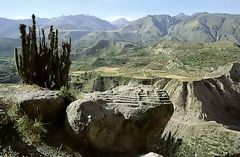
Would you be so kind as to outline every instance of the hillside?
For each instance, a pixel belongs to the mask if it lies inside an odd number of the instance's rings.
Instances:
[[[49,23],[48,21],[47,25],[53,25],[57,28],[61,30],[109,30],[116,29],[116,27],[111,24],[111,23],[104,20],[98,18],[94,16],[84,15],[76,15],[74,16],[61,16],[57,18],[49,19]]]
[[[239,44],[240,42],[240,15],[214,13],[197,13],[190,16],[183,14],[179,14],[175,16],[163,15],[150,15],[130,22],[124,19],[120,19],[111,23],[93,16],[85,15],[78,15],[62,16],[50,19],[42,18],[38,18],[37,23],[39,27],[48,28],[51,24],[60,29],[60,34],[62,39],[66,39],[66,37],[73,36],[73,42],[81,44],[86,48],[99,40],[111,40],[129,42],[147,42],[158,41],[163,39],[167,39],[188,42],[213,42],[221,40],[229,40]],[[31,20],[13,20],[0,18],[0,25],[3,27],[0,31],[0,38],[18,38],[18,28],[20,23],[30,24]]]
[[[228,41],[219,41],[212,43],[185,43],[174,41],[162,41],[150,44],[148,43],[139,45],[139,44],[124,42],[118,42],[107,40],[100,40],[85,48],[77,46],[73,48],[71,55],[72,64],[71,69],[72,72],[78,71],[93,70],[104,67],[115,68],[119,68],[119,74],[131,77],[135,75],[138,77],[158,77],[169,73],[174,75],[174,74],[198,78],[208,74],[227,64],[238,61],[240,60],[240,50],[239,46],[232,42]],[[7,60],[12,59],[13,50],[10,46]],[[8,66],[15,70],[13,62],[12,64],[8,64]]]
[[[131,21],[129,21],[124,18],[120,18],[116,20],[111,22],[112,24],[119,28],[127,26],[130,22]]]
[[[141,38],[143,40],[155,40],[160,37],[166,36],[168,33],[168,29],[172,26],[176,25],[178,22],[175,18],[168,15],[155,15],[153,16],[149,15],[149,16],[139,19],[131,23],[127,26],[123,28],[122,27],[122,31],[130,31],[137,32],[137,33]]]
[[[203,75],[210,72],[215,71],[219,66],[223,66],[229,63],[234,62],[240,60],[240,49],[237,45],[232,42],[228,41],[220,41],[213,43],[206,43],[202,44],[196,43],[185,43],[174,41],[161,41],[157,43],[151,44],[144,44],[140,45],[136,44],[131,44],[124,42],[113,42],[106,40],[100,40],[91,46],[85,49],[74,49],[72,55],[74,55],[73,64],[73,69],[92,69],[104,66],[116,67],[125,68],[129,68],[158,70],[164,72],[173,72],[190,74],[197,75]]]
[[[16,39],[4,38],[0,38],[0,56],[13,57],[14,55],[14,48],[19,47],[20,47],[20,40]]]
[[[37,25],[40,27],[47,28],[51,25],[53,25],[57,28],[61,30],[86,30],[90,31],[97,30],[112,30],[117,28],[109,22],[98,18],[94,16],[84,15],[73,15],[75,16],[69,15],[71,16],[62,16],[50,19],[46,18],[37,18]],[[20,20],[14,20],[10,19],[0,18],[0,23],[1,27],[0,32],[0,38],[18,38],[19,36],[19,25],[22,24],[30,25],[31,24],[31,20],[30,19]]]
[[[31,24],[31,21],[29,20],[15,20],[3,18],[0,18],[0,23],[1,27],[0,32],[0,38],[17,38],[19,35],[19,24],[23,23],[27,25]]]
[[[127,26],[121,28],[117,31],[105,32],[94,32],[90,33],[85,36],[81,37],[78,42],[80,43],[78,44],[89,42],[106,39],[109,40],[113,40],[123,42],[132,42],[132,43],[136,42],[140,42],[157,41],[161,39],[168,34],[168,30],[171,26],[175,25],[178,21],[175,18],[168,15],[156,15],[152,16],[148,15],[150,16],[144,17],[135,21],[130,22]]]
[[[134,42],[153,42],[166,39],[175,40],[185,42],[215,42],[221,40],[227,40],[232,41],[239,44],[240,42],[239,36],[240,30],[240,15],[224,14],[201,13],[197,13],[190,16],[184,14],[180,14],[172,17],[168,15],[150,15],[131,22],[127,26],[121,27],[118,31],[114,31],[106,32],[108,31],[100,32],[93,32],[80,37],[78,43],[86,44],[84,43],[105,39],[110,40]]]
[[[28,155],[37,154],[49,156],[53,155],[70,156],[97,156],[96,154],[106,154],[117,157],[128,156],[135,157],[149,152],[153,152],[167,156],[181,156],[185,157],[200,156],[206,157],[235,155],[240,153],[239,149],[240,127],[239,123],[240,119],[238,115],[240,111],[239,103],[240,79],[240,48],[236,43],[225,40],[207,43],[171,41],[167,40],[151,43],[138,43],[120,42],[109,40],[100,40],[86,48],[77,47],[72,50],[72,65],[70,73],[70,90],[51,91],[34,86],[22,85],[12,85],[4,84],[0,85],[0,113],[1,133],[0,140],[10,142],[1,144],[3,149],[9,146],[16,152],[22,155]],[[0,82],[10,83],[19,81],[15,74],[14,62],[12,58],[2,57],[0,61]],[[11,109],[11,105],[20,107]],[[11,135],[18,137],[13,139]]]
[[[17,76],[16,71],[14,60],[12,58],[4,57],[0,57],[0,83],[17,83],[19,81],[19,77]]]
[[[79,46],[85,46],[85,48],[90,46],[100,40],[106,40],[122,42],[137,43],[141,43],[141,39],[136,32],[129,32],[121,31],[117,30],[119,31],[94,31],[89,33],[84,36],[83,35],[80,39],[76,41],[78,47]]]
[[[85,92],[89,92],[95,89],[98,90],[108,90],[120,85],[124,85],[129,83],[132,85],[144,84],[145,85],[151,85],[166,90],[174,107],[174,112],[166,126],[162,136],[169,139],[172,135],[176,141],[176,139],[181,141],[180,147],[174,146],[175,142],[166,141],[171,142],[167,152],[176,151],[177,156],[191,157],[194,156],[204,156],[208,157],[217,156],[225,156],[239,154],[239,141],[240,135],[239,130],[239,97],[240,65],[238,61],[221,67],[216,70],[207,77],[195,78],[191,75],[187,77],[183,77],[180,75],[173,75],[169,74],[163,75],[157,75],[157,71],[153,71],[148,77],[143,76],[144,71],[139,72],[137,75],[137,69],[130,71],[129,67],[125,69],[115,68],[103,68],[85,72],[86,73],[75,72],[72,80],[73,88],[80,89]],[[164,147],[167,145],[162,145],[160,138],[155,138],[155,140],[150,143],[148,149],[154,152],[164,153]],[[133,103],[134,102],[132,98],[124,97],[125,101]],[[145,73],[150,72],[145,69]],[[119,104],[122,101],[118,100]]]
[[[185,41],[190,42],[188,41],[197,42],[214,42],[220,40],[229,40],[240,43],[240,41],[239,37],[240,33],[240,15],[220,14],[198,13],[197,13],[184,20],[173,27],[172,26],[169,30],[169,34],[167,36],[172,39],[176,39],[180,41]]]
[[[240,64],[237,62],[232,64],[225,66],[223,71],[222,69],[217,76],[207,78],[196,81],[186,81],[172,80],[166,84],[165,89],[168,93],[174,105],[175,111],[166,128],[164,133],[168,133],[170,132],[180,138],[184,139],[185,146],[180,149],[182,149],[180,154],[184,156],[191,156],[196,153],[200,156],[217,156],[215,155],[223,156],[230,154],[239,153],[239,142],[235,141],[240,137],[239,130],[240,126],[239,125],[239,96]]]

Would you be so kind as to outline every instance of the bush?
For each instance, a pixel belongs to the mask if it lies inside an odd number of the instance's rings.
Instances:
[[[10,146],[7,148],[3,149],[3,152],[0,152],[0,156],[3,157],[19,157],[19,154],[13,151],[11,147]]]
[[[31,119],[25,114],[20,109],[16,104],[11,104],[13,105],[9,108],[8,113],[10,115],[14,122],[14,126],[18,132],[22,137],[25,142],[31,144],[37,144],[41,143],[41,139],[46,135],[47,131],[44,124],[41,122],[41,118],[35,119],[33,120]]]
[[[60,92],[60,96],[65,97],[73,97],[73,95],[68,87],[63,86],[62,88],[61,86]]]

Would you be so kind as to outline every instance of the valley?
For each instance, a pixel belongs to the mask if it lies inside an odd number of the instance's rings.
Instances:
[[[149,15],[133,21],[129,21],[122,18],[111,22],[89,15],[72,15],[53,18],[37,18],[37,28],[33,25],[37,33],[40,26],[48,35],[49,41],[45,41],[44,34],[40,37],[32,32],[26,35],[25,43],[19,37],[18,29],[20,22],[31,26],[31,19],[15,20],[0,18],[0,72],[0,155],[11,156],[88,157],[153,157],[157,156],[172,157],[211,157],[215,156],[228,157],[237,157],[240,153],[240,53],[240,15],[202,12],[191,15],[180,14],[173,16],[163,14],[159,15]],[[53,25],[60,31],[48,30],[49,25]],[[57,83],[54,80],[66,85],[54,88]],[[36,80],[41,82],[41,86],[31,82]],[[25,52],[36,52],[35,56]],[[18,48],[18,53],[14,53],[14,48]],[[22,82],[32,80],[28,84]],[[36,60],[36,56],[43,60]],[[24,55],[26,60],[22,60]]]

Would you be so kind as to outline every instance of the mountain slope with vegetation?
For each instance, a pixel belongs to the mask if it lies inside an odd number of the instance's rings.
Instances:
[[[53,25],[60,30],[92,30],[90,31],[97,30],[112,30],[117,28],[109,22],[101,19],[94,16],[84,15],[71,15],[69,16],[62,16],[55,18],[50,19],[46,18],[37,18],[37,26],[40,27],[47,28],[51,25]],[[22,24],[31,25],[31,20],[29,19],[19,20],[15,20],[3,18],[0,18],[0,23],[1,27],[0,32],[0,38],[18,38],[19,36],[19,25]]]
[[[181,40],[179,41],[204,42],[214,42],[220,40],[229,40],[240,43],[240,41],[239,37],[240,33],[240,15],[220,14],[199,13],[193,15],[179,23],[176,26],[172,27],[169,31],[168,37],[172,39]]]
[[[57,28],[61,30],[109,30],[116,29],[116,27],[109,22],[98,18],[94,16],[84,15],[77,15],[73,16],[61,16],[57,18],[50,19],[48,23],[48,25],[53,25]]]
[[[98,40],[110,40],[130,42],[140,42],[158,41],[164,39],[168,39],[186,42],[215,42],[221,40],[229,40],[234,42],[240,44],[240,15],[215,13],[197,13],[190,16],[183,14],[179,14],[175,16],[163,15],[151,15],[129,22],[124,19],[120,19],[111,23],[93,16],[85,15],[79,15],[61,16],[53,19],[39,18],[37,25],[40,27],[46,28],[50,25],[56,26],[60,31],[61,38],[65,39],[68,34],[74,35],[73,42],[74,42],[89,46],[88,42],[92,44]],[[3,27],[0,31],[0,38],[15,38],[19,36],[18,29],[20,23],[30,24],[31,20],[13,20],[0,18],[0,25]]]
[[[137,33],[142,39],[143,40],[152,40],[156,39],[160,37],[166,36],[168,33],[168,29],[172,26],[176,25],[178,22],[175,18],[168,15],[155,15],[153,16],[149,15],[149,16],[139,19],[131,23],[127,26],[122,29],[122,31],[130,31],[137,32]]]
[[[173,17],[165,15],[157,16],[149,16],[133,22],[129,25],[119,30],[97,30],[84,34],[78,30],[73,31],[82,37],[79,41],[74,35],[75,42],[72,50],[71,43],[62,43],[62,51],[58,43],[58,33],[51,28],[49,36],[50,42],[46,42],[43,30],[43,37],[38,46],[36,31],[35,18],[33,14],[33,25],[25,35],[25,25],[21,25],[22,52],[15,49],[16,63],[19,75],[23,81],[24,85],[0,84],[0,155],[4,154],[8,149],[25,156],[96,156],[128,156],[135,157],[149,152],[153,152],[172,157],[177,156],[184,157],[201,156],[205,157],[234,155],[240,153],[240,119],[239,115],[240,109],[240,47],[235,40],[238,27],[232,26],[233,32],[225,21],[238,25],[237,14],[233,21],[233,15],[222,14],[226,19],[220,20],[219,14],[200,13],[192,16],[180,15]],[[12,56],[8,57],[0,57],[0,83],[17,83],[18,79],[13,81],[16,72]],[[11,48],[16,40],[4,39],[3,43],[2,52]],[[75,29],[74,24],[66,25],[60,20],[55,23],[63,29]],[[170,33],[181,31],[181,40],[176,34],[173,40],[157,40],[168,38]],[[70,30],[63,30],[62,34],[67,38],[73,35]],[[189,41],[193,39],[190,34],[194,35],[199,41]],[[86,45],[82,46],[81,39]],[[184,25],[180,30],[180,25]],[[184,35],[183,27],[186,31]]]
[[[73,69],[91,69],[98,68],[104,66],[116,67],[125,68],[129,68],[158,70],[164,72],[190,73],[200,75],[211,72],[215,70],[220,66],[223,66],[229,63],[234,62],[240,60],[240,49],[237,44],[229,41],[220,41],[213,43],[185,43],[174,41],[161,41],[157,43],[140,45],[136,44],[132,44],[121,42],[114,42],[103,40],[102,42],[98,42],[94,45],[88,48],[83,50],[77,49],[73,50],[72,55],[75,55],[75,59],[73,59]],[[108,43],[106,45],[102,43]],[[101,45],[99,48],[99,44]]]
[[[20,40],[16,39],[6,38],[0,38],[0,56],[11,57],[15,56],[14,55],[13,50],[15,49],[13,48],[20,47]]]

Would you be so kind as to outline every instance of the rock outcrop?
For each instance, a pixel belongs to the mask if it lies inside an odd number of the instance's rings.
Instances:
[[[42,89],[37,87],[27,86],[23,86],[15,87],[17,86],[13,86],[11,87],[1,88],[0,91],[0,98],[7,100],[10,100],[18,105],[20,109],[22,109],[29,117],[34,118],[42,118],[42,121],[45,122],[49,123],[56,122],[61,119],[60,115],[64,117],[65,108],[68,106],[66,106],[64,98],[60,95],[60,91],[51,91],[46,89]]]
[[[83,99],[75,101],[68,106],[67,111],[67,122],[69,125],[71,131],[72,131],[82,144],[86,145],[98,151],[106,153],[145,153],[147,144],[153,135],[161,135],[165,127],[173,112],[173,106],[166,92],[157,89],[152,86],[148,86],[140,85],[136,86],[132,85],[122,86],[102,93],[98,92],[86,95]]]
[[[67,102],[68,100],[64,97],[62,97],[60,91],[52,91],[34,86],[22,85],[18,86],[14,85],[2,85],[0,88],[0,156],[32,156],[36,157],[49,156],[74,156],[79,157],[83,156],[78,152],[74,152],[71,148],[68,147],[68,141],[62,140],[63,138],[68,139],[68,138],[64,133],[64,121],[66,108],[69,103]],[[44,133],[46,128],[47,134]],[[66,146],[69,149],[65,150]],[[41,136],[43,132],[44,136]],[[60,145],[61,149],[58,149]],[[42,123],[38,122],[41,121]]]
[[[214,77],[210,78],[206,78],[198,81],[188,82],[181,82],[174,80],[170,81],[166,86],[165,89],[169,94],[174,105],[177,111],[183,111],[185,112],[184,116],[189,115],[189,117],[195,117],[194,119],[198,120],[215,121],[222,124],[229,126],[240,126],[240,115],[239,117],[240,109],[240,63],[235,63],[222,70],[223,74],[220,73]]]
[[[213,77],[204,78],[201,80],[188,82],[188,81],[183,82],[176,80],[171,80],[164,88],[168,93],[174,105],[174,112],[165,129],[164,134],[168,134],[170,132],[178,138],[183,139],[183,148],[188,147],[188,152],[190,156],[216,156],[214,155],[224,156],[228,154],[240,153],[239,149],[240,145],[239,138],[240,140],[240,115],[239,117],[240,109],[240,63],[234,63],[229,66],[220,69],[213,74],[209,74]]]

